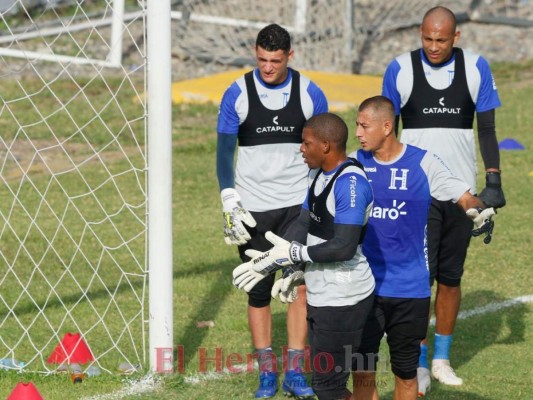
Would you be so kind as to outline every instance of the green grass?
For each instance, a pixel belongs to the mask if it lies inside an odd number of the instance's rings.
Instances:
[[[174,336],[176,345],[184,348],[183,372],[161,377],[162,386],[154,392],[123,397],[129,399],[248,399],[253,397],[257,382],[256,373],[243,373],[206,375],[200,372],[199,351],[206,350],[207,370],[215,370],[214,356],[218,348],[222,353],[222,360],[232,362],[231,355],[244,357],[252,351],[246,316],[246,295],[231,286],[231,271],[239,262],[236,249],[225,245],[222,238],[219,194],[215,168],[216,128],[217,107],[210,105],[182,105],[173,108],[174,316]],[[533,176],[528,175],[533,169],[533,113],[533,62],[519,65],[495,65],[494,70],[503,104],[497,112],[497,131],[499,140],[507,137],[516,139],[526,147],[525,151],[501,151],[502,178],[508,205],[497,214],[495,231],[491,245],[484,245],[480,239],[473,239],[469,251],[463,284],[462,310],[468,310],[532,293],[530,248],[532,244],[530,200],[533,196]],[[453,364],[466,383],[459,389],[435,384],[427,399],[522,399],[530,397],[533,335],[533,320],[531,304],[521,304],[495,312],[483,314],[459,321],[454,338],[452,353]],[[0,396],[5,398],[19,381],[32,379],[45,399],[78,399],[86,396],[113,392],[127,386],[123,378],[115,373],[86,379],[81,385],[73,385],[66,375],[41,376],[0,371]],[[285,324],[285,306],[273,301],[274,348],[278,353],[286,343]],[[377,376],[382,399],[392,399],[393,382],[389,367],[385,364],[385,370]],[[341,113],[353,132],[355,110]],[[83,209],[96,215],[100,212],[93,201],[86,200]],[[213,328],[197,328],[198,321],[215,321]],[[32,314],[32,304],[20,305],[26,314]],[[105,143],[106,134],[96,134],[98,145]],[[88,167],[87,175],[98,182],[98,168],[93,175]],[[120,158],[112,162],[112,168],[123,168]],[[127,298],[128,286],[124,283],[120,297]],[[20,334],[17,330],[1,333],[1,337]],[[352,149],[357,149],[353,133],[349,144]],[[11,258],[10,247],[2,245],[2,250]],[[102,201],[113,203],[114,199],[101,195]],[[90,309],[82,309],[88,319],[92,318]],[[106,289],[103,283],[99,290],[103,298]],[[22,216],[20,221],[22,227],[29,224]],[[483,174],[479,175],[479,186],[483,187]],[[387,347],[383,345],[382,352],[386,360]],[[79,227],[71,226],[77,236]],[[191,378],[197,378],[198,383],[190,383]],[[33,245],[40,251],[37,239]],[[143,372],[130,379],[143,377]],[[111,243],[116,239],[112,235],[108,239]],[[137,139],[129,141],[134,147]],[[11,292],[1,296],[15,296]],[[284,398],[280,392],[275,398]],[[63,235],[57,240],[67,240]]]

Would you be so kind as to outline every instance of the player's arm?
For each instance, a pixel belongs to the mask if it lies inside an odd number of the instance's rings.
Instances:
[[[308,93],[313,105],[313,115],[315,115],[323,113],[328,112],[328,104],[327,99],[323,91],[312,81],[310,81],[307,90]]]
[[[496,135],[495,122],[495,109],[477,113],[477,119],[478,135],[480,150],[486,171],[486,183],[485,188],[480,192],[479,196],[488,207],[499,208],[505,206],[506,202],[502,187],[501,178],[499,149]]]
[[[362,225],[356,225],[334,224],[334,237],[331,239],[319,244],[312,246],[306,247],[307,261],[314,262],[320,262],[325,263],[345,261],[353,258],[356,253],[360,237],[362,233],[363,227]]]
[[[445,201],[451,200],[456,203],[465,210],[466,214],[474,223],[473,236],[486,235],[484,242],[489,243],[491,239],[491,235],[494,227],[494,223],[491,217],[496,213],[492,207],[487,208],[485,204],[477,197],[472,195],[467,184],[457,177],[453,175],[444,162],[437,155],[426,153],[421,162],[421,166],[427,175],[430,186],[430,194],[438,200]]]
[[[237,134],[228,134],[218,133],[216,156],[216,168],[218,181],[220,190],[234,187],[234,155],[237,145]]]
[[[457,203],[465,212],[472,208],[480,209],[484,209],[486,208],[484,203],[477,197],[473,195],[468,191],[466,191],[457,201]]]
[[[489,64],[481,55],[476,62],[476,67],[480,75],[480,80],[479,93],[476,102],[476,113],[478,133],[478,138],[480,146],[480,151],[484,164],[486,172],[486,185],[479,195],[487,207],[499,208],[505,206],[506,202],[502,187],[501,178],[499,149],[496,135],[495,120],[495,109],[501,106],[499,96]]]
[[[389,65],[386,70],[383,78],[382,89],[382,95],[386,97],[391,100],[394,106],[396,116],[394,125],[396,137],[399,133],[400,119],[401,97],[397,87],[397,82],[398,76],[400,69],[399,63],[394,59]]]
[[[401,109],[401,96],[399,92],[397,82],[401,67],[398,61],[395,58],[387,67],[383,77],[382,88],[382,95],[388,98],[393,103],[396,115],[399,116]]]
[[[242,207],[240,195],[234,188],[234,157],[237,146],[239,123],[239,117],[235,107],[236,100],[241,91],[235,83],[224,93],[220,108],[217,125],[217,149],[216,158],[217,176],[219,184],[222,206],[224,237],[226,244],[244,245],[251,238],[245,226],[256,227],[256,221],[248,211]]]
[[[233,83],[223,94],[219,110],[217,121],[217,135],[216,166],[217,176],[220,190],[228,188],[234,188],[234,158],[237,144],[240,120],[236,107],[237,101],[241,94],[241,90],[237,84]]]

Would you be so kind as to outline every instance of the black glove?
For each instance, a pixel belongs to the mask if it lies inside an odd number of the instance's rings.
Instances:
[[[486,207],[500,208],[505,206],[506,202],[501,186],[501,174],[498,172],[487,172],[486,177],[486,186],[478,196],[481,200],[485,203]]]

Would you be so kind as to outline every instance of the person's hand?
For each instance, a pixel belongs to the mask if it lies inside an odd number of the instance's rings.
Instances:
[[[466,214],[473,220],[474,224],[474,228],[472,231],[472,236],[476,237],[485,234],[484,243],[486,244],[490,243],[492,234],[494,227],[494,221],[492,221],[492,217],[496,214],[495,210],[491,207],[485,209],[471,208],[466,211]]]
[[[297,290],[298,292],[298,287],[304,283],[304,270],[305,264],[302,263],[295,266],[289,266],[283,269],[282,277],[275,282],[271,291],[271,295],[274,299],[279,296],[279,300],[283,303],[291,303],[298,298]]]
[[[266,231],[265,238],[274,245],[269,251],[264,252],[262,256],[256,257],[251,260],[253,268],[256,272],[260,272],[264,271],[267,273],[274,272],[283,267],[294,264],[301,261],[302,257],[302,244],[295,242],[291,243],[269,231]]]
[[[487,172],[486,177],[486,186],[478,196],[484,203],[487,207],[500,208],[505,206],[506,202],[504,194],[501,185],[501,174],[498,172]]]
[[[236,288],[241,289],[248,293],[256,284],[267,276],[268,276],[269,272],[265,271],[259,272],[254,271],[252,261],[254,258],[263,256],[264,253],[251,249],[245,251],[245,254],[253,259],[245,263],[241,264],[234,269],[232,273],[233,279],[233,284]]]
[[[256,222],[252,215],[246,210],[242,206],[239,195],[235,189],[231,188],[226,188],[221,191],[221,197],[223,209],[224,235],[225,241],[227,245],[244,245],[251,237],[244,224],[252,228],[256,226]]]
[[[269,231],[265,234],[265,238],[271,242],[274,246],[269,250],[265,252],[261,252],[251,249],[246,250],[245,254],[251,258],[251,260],[236,267],[233,271],[233,283],[238,289],[242,289],[248,292],[261,280],[271,273],[274,273],[281,268],[294,264],[301,261],[302,244],[295,242],[290,243],[282,238]]]

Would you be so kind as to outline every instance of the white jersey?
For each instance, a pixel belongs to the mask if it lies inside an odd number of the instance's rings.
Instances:
[[[401,142],[428,150],[436,154],[444,160],[453,173],[464,181],[470,186],[472,194],[476,194],[476,178],[477,172],[476,147],[473,128],[452,128],[443,126],[412,129],[408,129],[404,127],[401,133]],[[481,112],[490,110],[500,106],[497,90],[488,63],[479,55],[463,50],[465,75],[467,86],[465,90],[475,105],[475,112]],[[414,74],[411,53],[405,53],[396,58],[389,66],[385,75],[383,85],[383,94],[394,102],[397,115],[404,105],[410,100],[414,87]],[[448,89],[454,80],[456,67],[455,56],[446,64],[436,67],[426,62],[422,53],[422,66],[426,80],[430,87],[438,91]],[[453,114],[455,110],[446,108],[449,98],[443,96],[438,99],[438,104],[428,104],[424,110],[425,114],[449,112]]]
[[[307,189],[306,178],[309,170],[302,157],[299,143],[278,143],[274,142],[255,145],[238,146],[237,161],[235,171],[235,188],[240,194],[243,207],[250,211],[263,212],[302,204]],[[237,134],[240,125],[247,119],[249,112],[249,99],[244,76],[234,82],[228,89],[224,95],[220,111],[217,131],[221,134]],[[267,110],[282,110],[289,104],[291,94],[293,70],[283,84],[275,86],[267,85],[260,78],[256,69],[253,75],[255,87],[261,103]],[[306,121],[315,114],[327,111],[327,102],[323,93],[318,87],[305,76],[299,75],[301,111]],[[278,125],[275,116],[268,127],[273,129]]]

